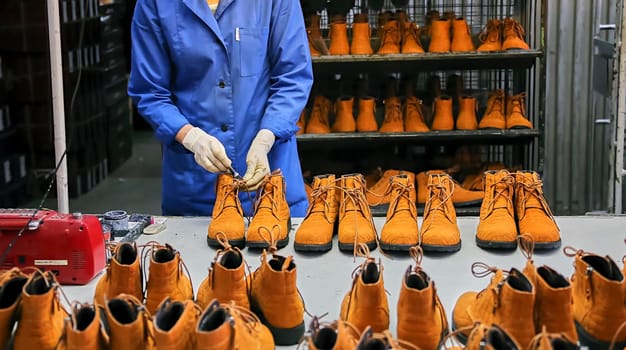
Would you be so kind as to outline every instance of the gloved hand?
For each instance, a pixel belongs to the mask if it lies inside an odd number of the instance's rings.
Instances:
[[[267,155],[275,141],[275,135],[270,131],[266,129],[261,129],[257,134],[251,145],[246,157],[247,170],[243,178],[245,182],[247,190],[256,190],[265,176],[270,174],[270,167]]]
[[[213,173],[218,172],[223,172],[228,170],[232,163],[228,157],[222,143],[216,138],[208,134],[198,127],[192,127],[182,141],[183,146],[194,153],[194,158],[198,164],[208,171]]]

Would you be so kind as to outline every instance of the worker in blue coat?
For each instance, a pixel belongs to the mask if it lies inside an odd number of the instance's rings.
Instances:
[[[280,168],[286,180],[286,191],[292,217],[304,216],[308,204],[295,140],[296,123],[308,97],[313,80],[310,55],[299,0],[138,0],[132,23],[132,64],[128,91],[140,114],[154,127],[156,136],[163,143],[162,210],[164,215],[211,215],[216,196],[215,192],[217,173],[227,171],[230,166],[243,175],[249,190],[258,187],[264,176]],[[240,199],[247,215],[251,214],[253,195],[240,191]]]

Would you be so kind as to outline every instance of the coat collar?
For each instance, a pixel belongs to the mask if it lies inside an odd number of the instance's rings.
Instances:
[[[198,17],[209,27],[216,37],[221,43],[226,48],[217,20],[223,13],[228,6],[232,4],[236,0],[221,0],[216,11],[215,15],[212,14],[206,1],[204,0],[182,0],[183,3]]]

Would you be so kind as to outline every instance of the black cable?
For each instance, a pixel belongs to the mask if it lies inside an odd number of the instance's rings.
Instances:
[[[17,234],[7,246],[0,258],[0,266],[4,264],[5,260],[17,241],[23,234],[38,213],[42,209],[56,179],[56,175],[62,163],[66,157],[67,151],[71,146],[73,139],[73,130],[74,126],[72,123],[75,103],[82,76],[83,64],[78,67],[78,73],[76,82],[70,104],[68,120],[70,124],[70,126],[65,149],[60,158],[55,168],[49,172],[46,178],[50,179],[48,186],[37,208],[33,212],[25,226],[21,228]],[[82,45],[84,36],[85,26],[87,19],[83,17],[81,25],[77,49],[78,54],[83,54],[80,52]]]

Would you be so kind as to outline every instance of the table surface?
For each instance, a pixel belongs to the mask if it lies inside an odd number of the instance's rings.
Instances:
[[[424,270],[436,283],[439,296],[449,317],[459,295],[466,291],[483,289],[489,283],[489,278],[475,278],[470,271],[471,264],[478,261],[505,269],[513,267],[522,269],[526,261],[519,250],[499,252],[481,250],[475,244],[474,239],[478,218],[472,217],[458,218],[463,247],[458,253],[439,255],[425,255],[422,264]],[[330,321],[338,317],[342,299],[351,286],[351,272],[364,260],[339,251],[336,236],[331,252],[315,255],[296,253],[293,248],[293,236],[302,219],[293,218],[289,245],[279,251],[280,255],[294,255],[297,266],[298,285],[308,311],[313,315],[329,314],[323,320]],[[562,247],[569,246],[598,254],[611,256],[621,268],[621,259],[626,253],[626,216],[579,216],[575,217],[556,217],[557,222],[561,230]],[[154,240],[170,244],[179,251],[190,271],[195,292],[206,275],[208,267],[214,257],[216,250],[206,245],[206,234],[210,218],[171,218],[166,221],[167,229],[156,235],[139,237],[138,244]],[[413,260],[406,254],[382,255],[377,249],[371,255],[381,257],[384,268],[384,278],[390,309],[390,330],[395,336],[396,322],[396,306],[402,277],[408,266],[413,264]],[[573,273],[573,258],[568,257],[559,249],[547,252],[535,252],[534,260],[537,265],[548,265],[568,277]],[[63,290],[71,300],[91,301],[98,276],[85,286],[64,286]],[[246,249],[242,251],[253,272],[259,265],[259,252]],[[384,218],[374,218],[379,233],[384,223]],[[292,347],[277,347],[284,349],[296,349]],[[308,326],[308,317],[304,320]]]

